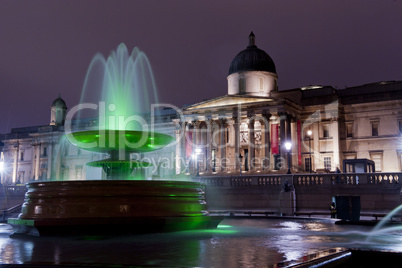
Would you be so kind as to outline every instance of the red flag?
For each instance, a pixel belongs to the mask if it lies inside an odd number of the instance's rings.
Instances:
[[[278,124],[272,124],[271,127],[271,153],[274,154],[279,154],[279,148],[278,131],[279,131]]]

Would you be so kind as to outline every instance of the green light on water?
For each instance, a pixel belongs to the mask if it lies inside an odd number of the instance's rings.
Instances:
[[[212,234],[235,234],[239,232],[235,230],[221,229],[208,229],[200,231],[203,233]]]
[[[225,225],[222,224],[218,225],[217,229],[218,228],[230,228],[233,226],[229,225]]]

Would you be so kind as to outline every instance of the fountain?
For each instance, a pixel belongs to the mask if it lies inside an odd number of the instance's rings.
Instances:
[[[81,149],[93,152],[108,154],[110,158],[87,163],[87,166],[102,168],[106,174],[106,180],[58,181],[45,181],[28,183],[26,196],[21,213],[17,218],[8,220],[16,233],[36,235],[101,234],[161,232],[170,231],[215,228],[222,218],[209,216],[206,207],[204,192],[205,186],[199,182],[164,180],[135,180],[131,175],[134,169],[141,169],[150,165],[149,163],[131,160],[130,155],[134,153],[140,154],[161,149],[173,141],[171,136],[153,131],[142,116],[149,113],[150,104],[157,102],[156,89],[150,65],[144,53],[135,48],[130,56],[125,45],[121,44],[106,60],[101,54],[95,56],[90,65],[85,82],[80,103],[76,111],[77,121],[85,116],[84,109],[90,107],[99,107],[98,125],[97,129],[73,129],[67,119],[65,127],[67,139],[75,146]],[[100,90],[100,92],[99,105],[88,105],[90,98],[99,95],[91,90]]]

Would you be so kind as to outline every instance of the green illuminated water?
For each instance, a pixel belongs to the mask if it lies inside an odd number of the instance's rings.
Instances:
[[[121,43],[106,59],[102,54],[97,54],[91,62],[86,76],[80,101],[81,104],[88,103],[93,103],[98,105],[97,113],[99,120],[99,128],[111,130],[144,130],[145,125],[144,115],[150,112],[152,104],[158,104],[158,99],[157,88],[150,63],[145,53],[136,48],[130,54],[125,44]],[[83,117],[88,110],[83,109],[78,112],[78,118]]]
[[[130,54],[125,44],[121,44],[106,58],[101,54],[96,54],[89,66],[85,80],[79,106],[76,113],[76,119],[81,120],[85,118],[94,118],[97,123],[97,130],[79,129],[66,134],[68,140],[76,147],[89,151],[109,154],[109,159],[87,163],[87,166],[104,168],[108,179],[140,179],[142,175],[130,176],[135,168],[143,168],[151,165],[140,161],[130,161],[130,153],[144,153],[160,149],[174,140],[170,135],[153,132],[152,105],[158,103],[157,90],[155,81],[149,61],[145,53],[136,48]]]

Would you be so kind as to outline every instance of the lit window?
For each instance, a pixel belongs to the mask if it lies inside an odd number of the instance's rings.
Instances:
[[[375,171],[377,172],[381,172],[382,170],[382,156],[383,158],[382,152],[375,152],[370,154],[371,160],[373,160],[375,164]]]
[[[331,170],[331,157],[324,157],[324,169]]]

